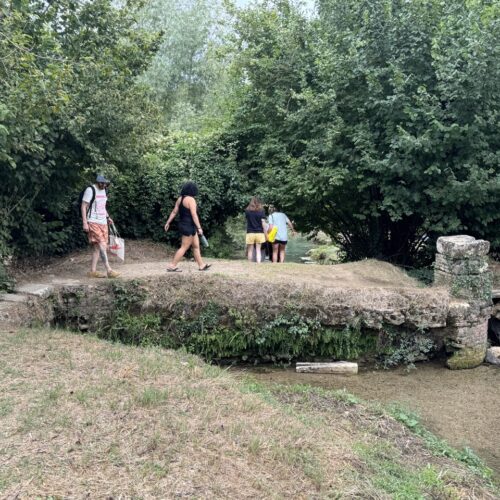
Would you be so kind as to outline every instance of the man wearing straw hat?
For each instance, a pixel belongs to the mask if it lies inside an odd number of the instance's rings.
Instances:
[[[97,175],[95,184],[86,188],[82,195],[81,210],[81,214],[83,222],[83,229],[88,235],[89,242],[93,248],[91,270],[86,276],[93,278],[115,278],[120,275],[112,269],[109,263],[107,254],[108,238],[108,222],[113,223],[106,210],[107,196],[106,188],[110,182],[103,174]],[[97,271],[97,264],[100,258],[106,270],[106,275]]]

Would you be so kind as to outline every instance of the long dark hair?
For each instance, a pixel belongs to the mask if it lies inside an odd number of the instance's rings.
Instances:
[[[198,195],[198,189],[197,185],[193,182],[190,181],[185,183],[182,187],[180,194],[180,196],[189,196],[194,197]]]
[[[259,198],[255,196],[253,197],[252,197],[249,204],[246,209],[246,210],[253,211],[263,211],[263,206]]]

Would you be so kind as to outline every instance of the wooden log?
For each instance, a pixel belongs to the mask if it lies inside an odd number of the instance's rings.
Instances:
[[[358,373],[358,364],[353,362],[339,361],[340,362],[320,363],[296,363],[296,373],[310,373],[329,374],[333,374],[354,375]]]

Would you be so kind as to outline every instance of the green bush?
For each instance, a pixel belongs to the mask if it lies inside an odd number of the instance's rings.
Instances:
[[[221,231],[226,219],[241,210],[243,202],[241,193],[244,189],[242,178],[237,169],[234,154],[231,148],[220,144],[216,137],[209,137],[194,133],[179,133],[159,138],[152,147],[150,152],[144,156],[139,170],[132,172],[118,175],[113,189],[110,209],[124,236],[138,238],[151,238],[158,241],[178,241],[178,236],[174,222],[172,231],[165,235],[163,226],[177,199],[182,185],[189,180],[196,182],[199,188],[199,195],[197,199],[199,216],[203,227],[208,238]]]
[[[0,293],[12,290],[13,286],[13,282],[6,269],[5,265],[0,261]]]
[[[227,230],[225,225],[216,228],[210,232],[209,247],[204,250],[204,255],[212,257],[228,259],[234,258],[243,247],[244,241],[243,239],[241,244],[237,244]]]
[[[228,140],[239,140],[239,159],[255,186],[265,186],[269,199],[277,201],[304,231],[322,229],[344,250],[348,259],[381,258],[408,265],[429,257],[424,247],[433,247],[437,236],[462,231],[491,240],[499,248],[499,176],[500,172],[498,122],[500,107],[500,47],[498,33],[500,4],[494,1],[374,0],[321,0],[316,18],[309,19],[290,1],[265,2],[242,12],[237,22],[238,43],[237,64],[243,85]]]
[[[338,246],[332,245],[322,245],[312,249],[307,252],[307,255],[311,257],[312,260],[320,264],[329,265],[336,264],[342,261],[342,257],[339,251]]]
[[[134,169],[145,150],[149,137],[158,127],[159,115],[146,90],[136,81],[155,52],[156,36],[137,28],[135,3],[119,4],[110,0],[90,0],[85,2],[0,2],[0,52],[2,56],[0,79],[0,246],[5,243],[18,253],[41,255],[67,252],[84,241],[75,204],[80,190],[102,169],[112,171]]]

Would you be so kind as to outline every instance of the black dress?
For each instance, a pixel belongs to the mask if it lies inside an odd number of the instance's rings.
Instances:
[[[184,196],[183,196],[180,203],[179,210],[180,219],[179,220],[179,232],[184,236],[193,236],[197,233],[196,228],[190,209],[186,208],[183,204]]]

